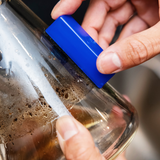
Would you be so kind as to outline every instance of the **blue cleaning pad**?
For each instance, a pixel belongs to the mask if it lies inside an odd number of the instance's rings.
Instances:
[[[49,26],[46,30],[46,32],[69,57],[73,60],[76,64],[90,79],[98,88],[102,88],[103,86],[114,74],[110,74],[106,75],[107,74],[102,74],[97,70],[96,63],[97,58],[99,55],[103,50],[87,33],[72,17],[67,15],[63,15],[53,22],[51,26]]]

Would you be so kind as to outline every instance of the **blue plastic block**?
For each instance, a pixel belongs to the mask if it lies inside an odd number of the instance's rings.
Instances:
[[[90,79],[98,88],[102,88],[103,86],[114,74],[107,74],[109,75],[102,74],[97,70],[96,63],[97,58],[99,55],[103,50],[87,33],[71,16],[65,15],[60,17],[55,21],[53,22],[51,26],[49,26],[46,30],[46,32],[57,44],[77,65]]]

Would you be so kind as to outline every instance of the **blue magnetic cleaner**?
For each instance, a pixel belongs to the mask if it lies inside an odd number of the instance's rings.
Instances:
[[[62,15],[64,16],[60,16],[57,20],[53,22],[51,26],[49,26],[46,30],[46,32],[69,57],[74,61],[77,65],[90,79],[98,88],[102,88],[103,86],[114,74],[107,74],[109,75],[102,74],[97,70],[96,63],[97,58],[99,55],[103,50],[86,32],[72,17],[67,15]]]

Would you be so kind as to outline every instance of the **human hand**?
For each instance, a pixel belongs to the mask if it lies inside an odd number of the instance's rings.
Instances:
[[[66,158],[66,159],[73,160],[105,160],[105,159],[100,153],[98,149],[96,148],[90,133],[89,132],[84,126],[72,117],[68,116],[64,116],[60,118],[59,118],[56,124],[56,128],[60,146]],[[115,160],[126,160],[124,156],[124,153],[123,153]]]
[[[100,55],[97,60],[97,67],[100,72],[106,74],[118,72],[137,65],[142,63],[148,60],[160,52],[160,30],[159,13],[158,0],[133,0],[129,1],[125,0],[90,0],[90,4],[86,14],[83,21],[82,26],[92,37],[104,50]],[[55,7],[52,12],[52,18],[57,19],[60,15],[67,14],[73,14],[81,4],[83,0],[61,0]],[[117,26],[125,24],[117,42],[110,46],[109,45],[115,33]]]

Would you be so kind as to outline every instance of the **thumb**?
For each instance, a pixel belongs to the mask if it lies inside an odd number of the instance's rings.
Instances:
[[[118,41],[109,47],[101,53],[97,60],[97,67],[100,72],[104,74],[117,73],[115,72],[121,71],[140,64],[146,61],[160,53],[160,22],[155,25],[155,26],[137,34],[135,34],[125,39],[121,40]]]
[[[86,128],[72,117],[68,116],[64,116],[60,118],[59,118],[56,124],[57,133],[59,141],[59,143],[66,158],[66,159],[73,160],[105,160],[105,158],[101,155],[99,151],[95,146],[92,138],[90,134]]]

